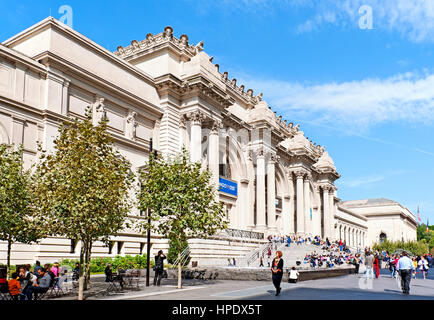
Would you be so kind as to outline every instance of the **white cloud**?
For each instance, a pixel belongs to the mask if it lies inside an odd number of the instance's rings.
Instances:
[[[272,108],[291,119],[308,119],[346,129],[350,131],[363,132],[370,127],[378,124],[396,121],[419,123],[430,125],[434,123],[434,74],[428,73],[421,74],[415,73],[405,73],[384,79],[372,78],[363,80],[337,83],[309,84],[282,81],[270,79],[259,80],[253,77],[245,77],[242,82],[250,87],[259,89],[264,92],[264,98]]]
[[[377,182],[384,180],[386,178],[383,176],[369,176],[365,177],[360,177],[352,179],[344,180],[340,181],[340,183],[344,186],[352,188],[366,185],[370,185]]]
[[[371,6],[373,10],[373,21],[374,29],[391,31],[395,31],[415,42],[434,41],[434,1],[430,0],[419,0],[415,1],[405,0],[347,0],[343,1],[327,0],[321,0],[316,3],[314,16],[296,28],[297,33],[316,30],[328,24],[344,27],[351,25],[357,28],[360,17],[359,8],[363,5]],[[326,19],[333,13],[334,19]]]

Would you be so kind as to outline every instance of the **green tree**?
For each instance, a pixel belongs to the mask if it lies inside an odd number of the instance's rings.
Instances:
[[[134,180],[134,175],[130,168],[130,164],[114,147],[112,137],[106,132],[108,120],[102,119],[96,126],[92,125],[92,113],[88,107],[85,119],[81,120],[77,118],[71,120],[69,124],[62,124],[59,129],[59,135],[54,142],[54,153],[48,154],[42,150],[40,159],[35,174],[35,183],[34,187],[38,202],[38,212],[45,219],[47,227],[51,234],[64,236],[81,242],[80,259],[79,291],[78,299],[83,300],[83,290],[86,290],[90,280],[90,266],[92,245],[94,241],[99,240],[108,243],[110,237],[129,225],[128,213],[131,207],[129,192]]]
[[[187,153],[184,149],[181,154],[166,159],[156,158],[151,153],[149,161],[140,174],[139,178],[142,188],[138,194],[139,208],[143,210],[150,209],[151,215],[151,228],[167,238],[175,245],[178,258],[181,256],[183,239],[194,238],[206,238],[227,227],[221,203],[216,200],[216,189],[210,182],[211,174],[208,170],[202,170],[200,163],[191,163]],[[181,288],[181,260],[178,264],[178,288]],[[148,223],[143,221],[140,226],[143,231],[148,227]]]
[[[176,260],[178,257],[178,253],[180,249],[181,254],[187,247],[188,249],[188,243],[187,239],[181,239],[181,244],[178,244],[178,239],[169,239],[169,247],[168,251],[167,258],[168,263],[173,264]],[[189,258],[186,259],[186,264],[188,264]]]
[[[30,172],[23,169],[23,165],[22,156],[23,150],[21,145],[16,151],[11,145],[1,144],[0,147],[0,240],[7,241],[7,275],[9,276],[12,243],[17,242],[29,244],[36,241],[42,237],[42,229],[39,229],[37,222],[34,218],[33,214],[30,191]]]

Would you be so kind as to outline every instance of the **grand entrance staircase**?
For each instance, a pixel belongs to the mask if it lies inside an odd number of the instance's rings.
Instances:
[[[285,268],[289,267],[296,266],[296,261],[301,261],[303,266],[303,260],[306,254],[310,254],[315,251],[318,254],[325,254],[327,251],[322,250],[320,246],[315,245],[311,244],[299,244],[291,243],[290,247],[286,247],[286,243],[282,243],[269,243],[265,244],[254,250],[248,253],[244,258],[239,260],[238,266],[243,267],[257,268],[260,264],[260,259],[262,256],[263,260],[264,266],[267,266],[268,249],[271,248],[272,253],[271,260],[275,257],[277,249],[278,250],[282,251]]]

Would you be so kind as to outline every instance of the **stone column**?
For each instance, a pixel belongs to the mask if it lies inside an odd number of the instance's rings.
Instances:
[[[183,147],[187,149],[187,118],[185,114],[182,114],[180,117],[179,128],[180,136],[179,147],[179,151],[181,151]]]
[[[305,233],[308,234],[312,234],[312,224],[310,212],[310,181],[312,177],[310,173],[307,173],[304,182],[304,215]]]
[[[201,162],[202,156],[202,150],[201,146],[202,142],[202,125],[203,115],[200,111],[196,111],[190,114],[191,124],[191,138],[190,151],[191,161],[194,162]]]
[[[296,233],[299,235],[304,234],[305,231],[304,226],[304,207],[303,182],[303,178],[305,174],[303,171],[297,171],[296,173],[295,171],[296,179],[296,187],[297,197],[296,202],[297,202],[296,206],[297,210],[297,224]]]
[[[68,105],[69,87],[70,83],[68,80],[64,80],[63,82],[62,93],[62,113],[63,115],[67,115],[68,109]]]
[[[250,214],[249,193],[249,180],[247,179],[241,179],[240,183],[239,200],[241,204],[238,209],[239,225],[238,223],[239,228],[244,230],[248,228],[249,228],[250,224],[251,224],[250,219]]]
[[[276,224],[276,212],[275,203],[276,199],[275,188],[275,163],[276,159],[274,155],[271,155],[267,166],[267,199],[268,227],[271,233],[277,231]]]
[[[330,221],[329,219],[330,225],[330,235],[329,239],[331,242],[335,233],[334,230],[334,216],[335,212],[334,201],[334,194],[336,189],[337,188],[333,186],[330,190],[329,197],[330,197],[329,202],[330,207],[329,211]]]
[[[282,201],[282,228],[284,235],[288,235],[292,233],[293,233],[293,220],[291,223],[291,219],[292,215],[290,214],[291,204],[290,206],[291,201],[291,197],[288,195],[284,195]]]
[[[218,191],[219,185],[219,134],[220,122],[214,121],[211,128],[209,135],[208,156],[209,165],[209,169],[212,174],[212,181]]]
[[[248,196],[248,201],[247,205],[245,209],[247,211],[248,217],[248,224],[247,226],[250,230],[255,228],[255,212],[254,205],[256,200],[255,172],[253,160],[253,153],[250,149],[246,154],[247,160],[247,169],[249,173],[249,175],[248,175],[251,179],[247,188]]]
[[[330,210],[329,199],[329,193],[330,187],[328,186],[323,186],[323,197],[324,205],[323,203],[324,219],[324,233],[323,237],[324,239],[328,237],[330,238],[331,233],[330,226],[331,225],[330,221],[329,208]]]
[[[266,205],[265,200],[266,202],[265,195],[265,161],[264,154],[263,150],[260,150],[257,157],[256,184],[256,210],[257,216],[256,225],[257,229],[262,230],[262,231],[266,229]]]
[[[288,217],[287,221],[288,225],[288,233],[292,235],[293,234],[295,233],[295,227],[294,223],[295,219],[294,220],[295,208],[295,196],[292,172],[288,172],[287,177],[288,175],[289,193],[290,191],[288,202],[289,200],[287,216]]]

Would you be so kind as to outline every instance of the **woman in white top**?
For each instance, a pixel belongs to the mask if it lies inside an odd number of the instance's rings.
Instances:
[[[288,282],[291,283],[296,283],[298,280],[299,273],[296,269],[295,267],[292,267],[289,274]]]
[[[428,271],[429,268],[427,260],[422,256],[418,263],[419,268],[422,272],[424,280],[425,278],[426,280],[426,275]]]

